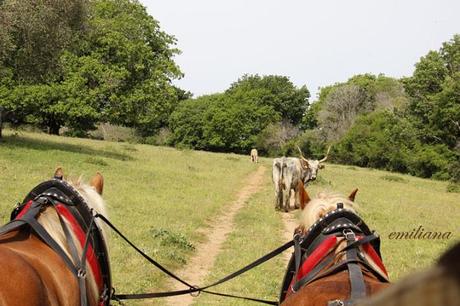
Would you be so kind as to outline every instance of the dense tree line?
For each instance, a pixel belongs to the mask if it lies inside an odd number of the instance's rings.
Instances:
[[[289,144],[292,152],[293,142],[300,143],[306,151],[313,155],[320,155],[326,144],[334,144],[332,158],[337,162],[402,172],[424,177],[431,177],[441,179],[450,179],[454,182],[460,183],[460,35],[456,35],[449,41],[444,43],[439,51],[431,51],[416,64],[413,75],[399,80],[382,76],[364,75],[354,76],[346,82],[322,88],[318,100],[307,110],[301,125],[306,130]]]
[[[308,106],[309,92],[305,85],[297,89],[287,77],[271,75],[269,76],[245,75],[234,83],[223,93],[208,96],[204,96],[181,103],[170,117],[170,126],[171,132],[170,143],[176,145],[198,149],[218,151],[246,152],[258,143],[261,136],[271,125],[283,123],[291,125],[298,125],[304,113]]]
[[[110,123],[134,128],[143,139],[154,138],[153,142],[187,148],[227,152],[247,152],[253,146],[266,155],[294,155],[298,144],[307,156],[322,157],[327,146],[333,144],[331,159],[341,163],[377,168],[460,182],[460,35],[456,35],[435,51],[431,51],[417,62],[412,76],[400,79],[379,75],[364,74],[351,77],[348,81],[322,87],[315,102],[310,104],[310,94],[306,86],[297,87],[284,75],[244,75],[222,93],[192,98],[190,93],[174,86],[171,82],[183,75],[173,59],[178,52],[175,38],[161,30],[158,23],[137,0],[60,0],[40,2],[29,0],[0,0],[0,127],[3,119],[13,124],[32,124],[57,135],[63,126],[71,136],[84,136],[99,123]]]

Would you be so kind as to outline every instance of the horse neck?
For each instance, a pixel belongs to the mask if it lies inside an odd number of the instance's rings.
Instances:
[[[75,266],[76,263],[71,255],[69,243],[62,228],[61,222],[56,210],[52,207],[47,207],[43,212],[42,211],[36,221],[38,221],[72,261]],[[103,200],[96,192],[92,193],[92,189],[83,189],[86,187],[78,187],[78,189],[89,205],[101,214],[106,215]],[[89,263],[87,261],[87,286],[90,298],[90,305],[96,305],[99,297],[98,288],[92,271],[89,267]],[[69,230],[70,235],[77,250],[78,256],[80,258],[83,250],[77,238],[72,230],[71,224],[63,217],[63,220]],[[102,235],[105,236],[103,227],[100,227],[102,231]]]

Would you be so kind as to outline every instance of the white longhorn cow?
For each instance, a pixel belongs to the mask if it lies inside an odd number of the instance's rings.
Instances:
[[[300,158],[290,157],[282,157],[273,159],[272,175],[275,191],[275,209],[280,210],[288,211],[290,202],[291,190],[294,190],[295,202],[295,208],[299,208],[299,198],[298,185],[300,180],[305,186],[308,182],[316,179],[318,171],[318,169],[324,168],[323,162],[327,160],[330,149],[329,147],[325,157],[320,160],[316,160],[306,159],[303,155],[299,147],[298,147],[300,154]]]

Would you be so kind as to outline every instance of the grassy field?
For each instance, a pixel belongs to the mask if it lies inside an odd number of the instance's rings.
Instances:
[[[256,168],[244,156],[218,154],[190,151],[179,151],[169,148],[86,140],[25,133],[15,136],[9,136],[8,131],[0,146],[0,218],[3,222],[7,221],[14,204],[21,200],[37,184],[51,177],[58,165],[62,166],[67,174],[76,177],[82,175],[88,180],[97,171],[101,171],[105,178],[104,197],[107,201],[110,218],[129,238],[160,262],[173,269],[185,264],[195,245],[203,239],[203,233],[197,229],[206,228],[208,221],[212,219],[224,205],[232,200],[235,192],[242,187],[243,178]],[[112,235],[110,246],[114,282],[119,292],[130,292],[154,289],[163,289],[163,275],[157,270],[148,265],[118,238]]]
[[[106,181],[104,196],[108,204],[110,219],[131,239],[157,260],[175,271],[185,264],[202,240],[211,220],[234,199],[246,176],[257,169],[246,156],[190,151],[181,151],[170,148],[59,137],[29,133],[13,134],[6,130],[5,137],[0,143],[0,220],[6,223],[14,204],[21,200],[34,186],[51,176],[56,166],[62,166],[67,174],[76,177],[83,175],[87,180],[97,171],[101,171]],[[371,228],[376,229],[382,237],[382,254],[393,281],[415,270],[431,264],[439,254],[459,239],[460,194],[445,192],[447,183],[369,169],[328,164],[315,184],[307,189],[312,196],[324,188],[348,194],[353,188],[359,188],[357,199],[362,215]],[[247,204],[236,216],[236,229],[229,237],[206,283],[237,269],[283,243],[281,213],[274,210],[271,180],[271,159],[260,159],[267,169],[264,183],[260,191],[248,200]],[[116,237],[111,236],[110,247],[114,284],[119,292],[135,292],[167,289],[164,275],[148,265]],[[269,299],[276,299],[285,268],[282,260],[278,258],[218,288],[223,291]],[[422,225],[425,231],[451,231],[453,237],[447,240],[392,240],[388,238],[391,232],[410,231]],[[196,300],[196,305],[242,305],[242,301],[232,301],[204,295]],[[156,304],[164,304],[160,299]]]

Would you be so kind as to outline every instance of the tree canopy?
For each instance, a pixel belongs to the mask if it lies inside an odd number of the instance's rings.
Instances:
[[[181,103],[170,117],[170,126],[172,133],[171,143],[177,145],[200,149],[219,151],[246,152],[252,147],[261,142],[260,135],[268,132],[264,130],[271,124],[279,123],[282,121],[299,123],[308,104],[309,93],[305,85],[297,89],[287,77],[273,75],[267,76],[245,75],[229,87],[224,93],[201,97]]]
[[[225,93],[236,98],[250,99],[256,104],[260,106],[269,106],[275,111],[279,113],[282,118],[287,120],[291,123],[295,125],[299,124],[309,104],[308,101],[310,94],[306,86],[296,88],[287,76],[270,75],[266,76],[252,75],[243,75],[237,82],[233,83]]]
[[[175,38],[161,30],[157,21],[149,15],[139,2],[127,0],[106,0],[84,1],[63,0],[46,2],[7,0],[2,5],[0,22],[10,25],[7,30],[0,31],[0,40],[8,43],[0,51],[1,69],[0,104],[19,122],[33,123],[46,128],[51,133],[58,134],[60,126],[66,126],[74,135],[83,135],[98,122],[108,122],[136,128],[142,136],[150,134],[167,124],[168,118],[183,93],[172,85],[172,80],[182,77],[182,73],[172,58],[180,52],[174,46],[176,42]]]

